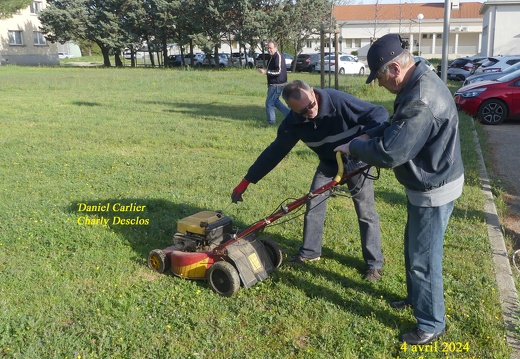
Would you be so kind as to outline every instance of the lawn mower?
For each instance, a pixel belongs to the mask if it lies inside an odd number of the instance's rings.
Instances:
[[[281,205],[279,209],[269,216],[242,230],[234,230],[231,217],[223,215],[222,211],[202,211],[190,216],[180,219],[177,224],[177,231],[173,237],[173,245],[163,249],[155,249],[150,252],[147,259],[149,268],[162,274],[169,268],[174,275],[189,279],[203,279],[207,280],[211,289],[222,296],[230,297],[240,289],[241,282],[245,288],[249,288],[256,283],[265,279],[281,265],[283,259],[281,249],[275,241],[267,237],[261,237],[259,232],[278,219],[299,208],[315,197],[331,189],[358,174],[368,170],[370,166],[365,164],[343,176],[344,168],[341,154],[339,151],[336,156],[338,164],[338,172],[334,179],[323,186],[301,197],[286,205]]]

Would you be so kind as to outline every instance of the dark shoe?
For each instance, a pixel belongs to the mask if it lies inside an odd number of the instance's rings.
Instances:
[[[381,269],[368,269],[364,276],[364,279],[370,282],[373,282],[378,280],[382,278],[382,275],[383,273]]]
[[[390,303],[390,306],[395,309],[404,309],[413,308],[413,305],[406,300],[399,300],[401,301],[397,301]]]
[[[319,256],[314,258],[311,258],[303,257],[299,255],[295,256],[288,259],[287,260],[288,263],[298,264],[302,264],[306,262],[318,261],[320,258]]]
[[[428,344],[434,341],[440,337],[444,334],[445,330],[443,330],[437,333],[427,333],[419,329],[414,329],[416,330],[403,334],[400,339],[400,340],[409,344],[414,345],[421,345]]]

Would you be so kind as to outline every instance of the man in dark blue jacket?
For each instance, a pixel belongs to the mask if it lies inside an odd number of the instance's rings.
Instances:
[[[258,72],[259,72],[267,76],[267,80],[268,90],[265,105],[266,107],[267,123],[271,125],[276,125],[275,107],[286,116],[290,110],[281,102],[279,98],[284,86],[287,82],[287,70],[285,60],[282,54],[278,50],[277,43],[271,39],[268,43],[268,51],[270,55],[270,58],[267,64],[267,69],[258,68]]]
[[[400,34],[387,34],[376,41],[369,49],[367,59],[371,71],[367,83],[377,79],[380,86],[397,95],[394,104],[394,114],[391,121],[369,130],[350,142],[340,146],[336,150],[350,154],[369,164],[380,167],[392,168],[397,180],[405,187],[407,198],[407,219],[404,236],[404,248],[407,296],[402,300],[391,303],[392,308],[400,309],[412,307],[417,321],[416,329],[401,336],[401,341],[416,345],[425,345],[437,339],[444,333],[446,324],[442,271],[443,244],[445,231],[454,207],[454,201],[461,195],[464,182],[464,172],[460,144],[458,113],[451,93],[444,83],[420,61],[416,63],[410,53],[403,48]]]
[[[317,90],[310,87],[302,81],[297,80],[288,84],[283,91],[282,96],[292,111],[287,116],[280,125],[275,139],[260,155],[248,171],[244,178],[234,190],[232,196],[232,202],[242,201],[242,195],[250,183],[256,183],[271,171],[289,152],[301,140],[318,155],[319,163],[312,182],[311,191],[317,189],[331,180],[337,172],[337,166],[334,149],[340,144],[354,138],[361,130],[375,127],[387,120],[388,114],[385,108],[368,103],[346,93],[330,89]],[[366,266],[365,279],[372,281],[381,279],[383,260],[380,236],[379,218],[374,206],[373,182],[360,180],[360,174],[347,181],[347,186],[353,194],[352,198],[358,218],[361,237],[362,251]],[[312,199],[307,203],[304,224],[303,242],[299,249],[299,254],[288,260],[297,264],[320,259],[322,247],[324,222],[326,210],[326,201],[331,193],[326,193]]]

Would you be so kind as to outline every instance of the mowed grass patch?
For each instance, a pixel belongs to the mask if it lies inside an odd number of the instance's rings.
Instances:
[[[265,78],[253,70],[185,71],[165,69],[33,68],[7,66],[1,68],[4,104],[1,143],[4,154],[0,161],[0,356],[12,358],[341,358],[454,357],[506,358],[508,354],[485,225],[471,121],[461,115],[461,130],[466,172],[466,187],[456,206],[446,237],[444,263],[448,331],[436,352],[414,353],[402,349],[396,338],[416,325],[411,311],[392,311],[388,303],[406,295],[402,247],[406,210],[405,194],[390,170],[382,170],[375,185],[377,210],[380,216],[386,265],[384,280],[373,284],[362,281],[363,264],[355,213],[350,199],[339,196],[328,201],[323,260],[303,267],[283,266],[266,280],[227,299],[210,292],[205,282],[185,280],[149,271],[145,259],[150,250],[169,246],[178,220],[201,210],[223,209],[240,229],[270,214],[282,201],[307,193],[318,159],[301,143],[261,182],[250,186],[241,204],[230,205],[230,193],[262,150],[275,138],[277,128],[265,125]],[[264,231],[281,245],[286,256],[294,254],[301,241],[303,218],[296,215],[292,221],[269,227]],[[392,110],[393,96],[381,88],[364,85],[363,78],[342,76],[341,89]],[[82,211],[82,205],[101,206],[109,204],[134,205],[143,209],[124,212]],[[315,74],[289,74],[290,79],[300,78],[319,88],[320,78]],[[133,225],[113,224],[116,217],[145,222]],[[460,353],[442,352],[451,350],[451,345],[468,344]]]

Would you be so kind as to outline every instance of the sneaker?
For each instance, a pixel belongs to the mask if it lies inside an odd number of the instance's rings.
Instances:
[[[395,301],[390,303],[390,306],[395,309],[404,309],[413,308],[413,307],[412,303],[410,303],[405,299],[397,301]]]
[[[364,279],[370,282],[373,282],[378,280],[382,278],[382,273],[383,275],[382,269],[368,269],[365,274],[364,277]]]
[[[428,333],[418,328],[413,331],[403,334],[400,338],[401,341],[413,345],[425,345],[430,343],[436,340],[442,336],[445,332],[445,330],[441,330],[440,332],[434,333]]]
[[[300,256],[301,255],[298,255],[287,259],[288,264],[289,263],[298,264],[302,264],[306,262],[309,262],[316,261],[320,260],[320,257],[309,258]]]

